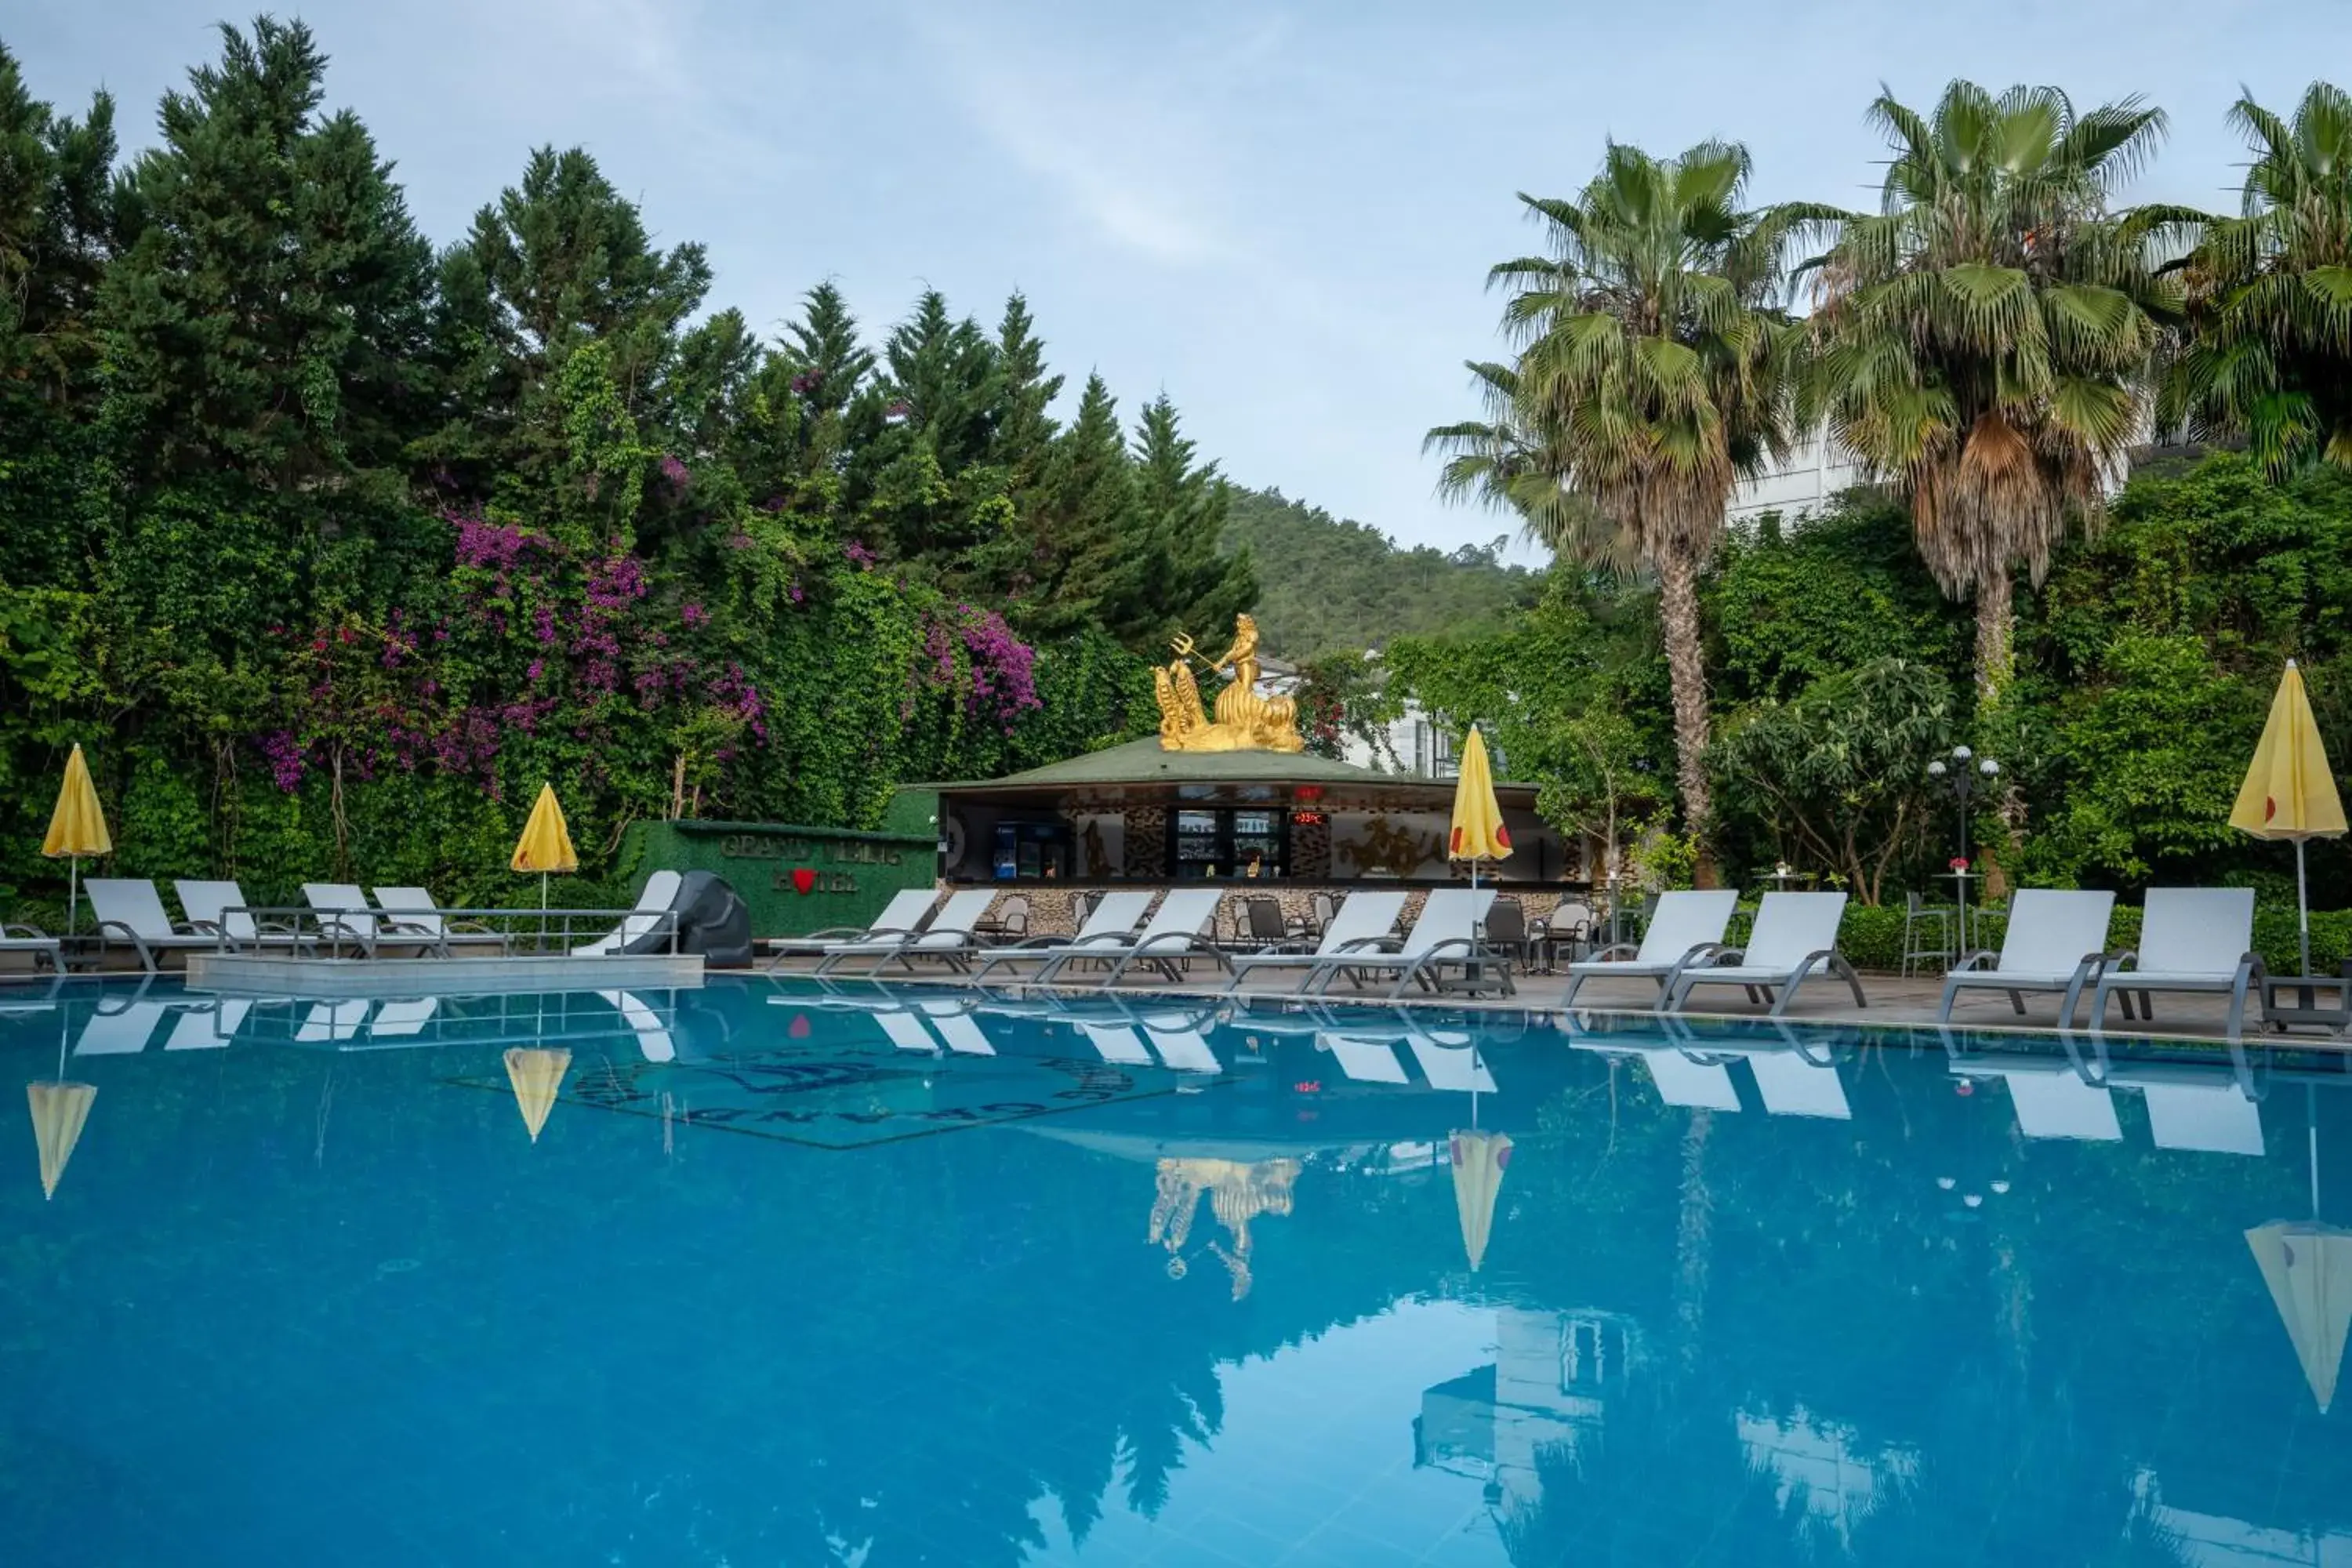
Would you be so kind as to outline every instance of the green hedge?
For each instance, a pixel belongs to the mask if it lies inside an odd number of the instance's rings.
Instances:
[[[1840,932],[1841,949],[1859,969],[1892,972],[1901,969],[1905,912],[1901,905],[1868,907],[1849,903]],[[2294,973],[2299,970],[2296,913],[2293,906],[2264,903],[2257,907],[2254,930],[2255,946],[2273,973]],[[2314,910],[2311,916],[2312,963],[2315,973],[2335,973],[2352,948],[2352,910]],[[2118,904],[2109,925],[2108,951],[2136,947],[2143,911],[2137,904]],[[2006,925],[2003,915],[1996,911],[1970,918],[1970,945],[1997,947]]]

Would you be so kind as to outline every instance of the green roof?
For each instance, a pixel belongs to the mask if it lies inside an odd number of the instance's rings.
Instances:
[[[1318,784],[1393,789],[1416,786],[1451,790],[1453,782],[1382,773],[1311,754],[1255,750],[1204,752],[1163,750],[1156,738],[1147,738],[993,780],[945,783],[926,786],[940,790],[1079,788],[1119,784]]]

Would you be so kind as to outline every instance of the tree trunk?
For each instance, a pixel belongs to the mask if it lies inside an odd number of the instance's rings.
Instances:
[[[1677,758],[1677,782],[1688,828],[1699,842],[1703,865],[1707,865],[1706,847],[1711,826],[1711,799],[1704,762],[1710,731],[1706,676],[1700,637],[1700,617],[1696,584],[1696,563],[1685,549],[1665,550],[1656,563],[1660,580],[1662,634],[1670,673]]]
[[[2013,617],[2013,589],[2011,576],[2005,569],[1976,587],[1976,672],[1980,705],[1995,700],[2011,675]]]

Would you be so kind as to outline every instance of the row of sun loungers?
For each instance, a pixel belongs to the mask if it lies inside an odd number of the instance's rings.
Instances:
[[[131,948],[149,973],[170,953],[227,949],[247,952],[353,952],[372,959],[383,948],[443,956],[509,951],[509,938],[484,925],[447,919],[426,889],[385,885],[373,889],[373,902],[358,884],[305,883],[302,889],[312,914],[304,927],[257,921],[249,901],[235,880],[180,879],[173,886],[186,919],[177,921],[167,911],[154,880],[145,879],[90,879],[84,882],[101,942]],[[661,869],[651,874],[632,911],[612,932],[571,949],[577,957],[621,952],[658,931],[680,886],[680,873]],[[55,939],[24,937],[0,942],[0,950],[40,951],[58,964]]]
[[[1392,997],[1415,985],[1438,990],[1512,989],[1507,962],[1481,941],[1480,924],[1495,896],[1493,889],[1438,889],[1428,894],[1419,915],[1402,939],[1392,934],[1407,900],[1402,891],[1360,891],[1346,897],[1316,945],[1235,955],[1213,940],[1213,922],[1223,892],[1213,887],[1166,890],[1120,890],[1101,897],[1077,931],[1068,936],[1040,936],[1002,949],[983,947],[978,927],[994,896],[992,889],[954,892],[933,915],[938,894],[919,889],[898,894],[870,929],[817,933],[771,944],[776,958],[815,957],[817,974],[831,975],[862,961],[865,977],[932,963],[979,983],[1016,980],[1040,985],[1091,983],[1107,989],[1139,967],[1176,983],[1190,961],[1202,959],[1225,973],[1228,991],[1250,977],[1286,971],[1297,973],[1299,994],[1320,994],[1343,976],[1359,988],[1384,980]]]

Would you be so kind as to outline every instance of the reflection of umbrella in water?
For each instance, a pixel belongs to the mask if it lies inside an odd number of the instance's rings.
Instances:
[[[1472,1272],[1479,1271],[1488,1241],[1501,1182],[1513,1144],[1507,1133],[1456,1131],[1451,1137],[1450,1160],[1463,1237]]]
[[[52,1198],[82,1131],[97,1089],[92,1085],[75,1082],[37,1082],[27,1085],[27,1094],[37,1142],[45,1197]]]
[[[568,1048],[513,1047],[504,1052],[504,1061],[517,1103],[532,1142],[536,1142],[553,1106],[571,1061],[571,1053]]]
[[[2245,1234],[2322,1414],[2328,1412],[2336,1384],[2347,1332],[2352,1327],[2352,1234],[2314,1222],[2273,1222]]]

